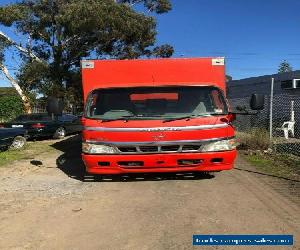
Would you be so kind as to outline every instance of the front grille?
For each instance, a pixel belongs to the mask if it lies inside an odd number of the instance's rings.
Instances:
[[[167,153],[192,152],[200,152],[201,144],[179,144],[173,143],[175,144],[169,144],[169,143],[166,145],[127,145],[116,145],[116,147],[122,155],[123,154],[144,154]]]
[[[178,145],[170,145],[166,146],[161,146],[161,151],[168,151],[175,152],[179,150],[180,146]]]
[[[139,149],[140,147],[140,151],[145,152],[158,152],[158,146],[140,146]]]
[[[199,150],[199,149],[201,145],[183,145],[182,150],[185,151]]]
[[[137,152],[137,148],[135,147],[118,147],[118,149],[122,152],[126,153],[130,153]]]

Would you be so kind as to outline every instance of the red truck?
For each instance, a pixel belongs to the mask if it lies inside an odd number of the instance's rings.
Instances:
[[[232,169],[237,154],[234,128],[231,123],[235,116],[230,112],[228,103],[226,99],[226,90],[224,58],[203,58],[177,59],[120,60],[82,60],[82,75],[85,111],[82,120],[83,128],[82,156],[87,172],[94,174],[112,174],[158,172],[207,171],[219,171]],[[251,106],[255,109],[261,109],[258,99],[254,99]]]

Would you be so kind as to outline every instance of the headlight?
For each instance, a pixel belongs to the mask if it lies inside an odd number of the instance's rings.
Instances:
[[[223,140],[210,143],[202,146],[201,151],[204,152],[208,152],[225,151],[232,150],[236,148],[237,144],[234,138],[229,140]]]
[[[84,143],[86,142],[82,143],[82,152],[90,154],[117,154],[118,152],[118,151],[115,147],[104,145],[98,144]]]

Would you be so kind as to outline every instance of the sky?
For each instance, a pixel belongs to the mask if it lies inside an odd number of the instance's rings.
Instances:
[[[236,79],[240,79],[250,77],[276,73],[279,65],[283,60],[287,60],[295,70],[300,69],[300,0],[171,0],[172,4],[172,10],[166,14],[154,15],[157,20],[157,44],[171,44],[175,50],[173,57],[191,57],[224,56],[226,59],[226,73]],[[9,83],[0,76],[0,86],[9,86]],[[17,62],[16,62],[8,57],[7,61],[12,69]],[[3,30],[14,38],[18,39],[14,34],[0,26],[0,29]],[[15,2],[12,0],[0,0],[0,6],[10,2]]]
[[[175,57],[221,56],[226,56],[227,73],[235,79],[239,79],[254,76],[276,73],[278,66],[282,60],[286,59],[292,65],[293,69],[300,69],[300,0],[185,0],[173,0],[173,9],[167,14],[158,16],[158,41],[161,43],[169,43],[175,47]]]

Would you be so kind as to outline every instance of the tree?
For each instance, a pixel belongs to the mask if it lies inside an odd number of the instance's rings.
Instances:
[[[164,13],[171,10],[171,4],[169,0],[130,0],[115,0],[115,2],[120,3],[126,3],[132,6],[139,3],[143,2],[145,7],[150,11],[154,11],[158,14]]]
[[[156,23],[153,17],[135,11],[132,6],[136,4],[143,4],[149,12],[160,14],[171,10],[170,0],[68,0],[24,0],[0,8],[0,24],[10,27],[19,34],[29,38],[25,44],[20,45],[7,36],[0,33],[6,49],[13,48],[18,50],[24,60],[17,75],[17,79],[9,78],[12,84],[18,91],[21,96],[28,91],[38,91],[46,95],[67,96],[75,100],[81,100],[80,83],[80,59],[93,57],[99,59],[112,58],[122,59],[129,58],[137,58],[143,56],[170,57],[174,50],[169,44],[155,47]],[[0,66],[6,62],[3,57]]]
[[[4,52],[6,48],[12,45],[16,46],[22,52],[26,50],[26,49],[15,43],[8,37],[2,32],[0,30],[0,70],[9,81],[11,84],[15,89],[21,98],[24,108],[24,109],[27,113],[31,113],[31,109],[30,100],[29,98],[24,92],[20,86],[17,80],[10,74],[8,69],[7,68],[4,63],[5,58],[4,57]]]
[[[282,62],[281,62],[278,68],[278,73],[291,72],[293,70],[290,64],[285,60]]]
[[[174,52],[174,51],[173,47],[167,44],[165,45],[163,45],[159,47],[155,47],[153,50],[153,54],[155,57],[159,57],[166,58],[171,57]]]
[[[22,105],[22,101],[18,94],[15,90],[14,88],[1,88],[0,86],[0,122],[3,122],[11,119],[22,113],[23,110]]]
[[[232,76],[228,75],[226,75],[226,82],[228,82],[233,80]]]

